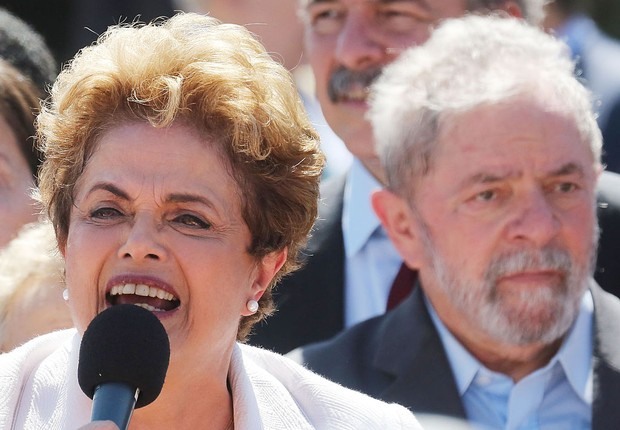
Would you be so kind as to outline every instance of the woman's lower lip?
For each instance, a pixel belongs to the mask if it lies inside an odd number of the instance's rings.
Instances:
[[[148,310],[161,320],[164,319],[168,318],[174,315],[178,309],[178,307],[170,310],[162,310],[146,308],[145,306],[141,306],[142,307]],[[108,303],[108,307],[113,307],[114,305]],[[134,305],[136,306],[140,306],[141,305]]]

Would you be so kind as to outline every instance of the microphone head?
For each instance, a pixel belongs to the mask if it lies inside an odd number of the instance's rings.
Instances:
[[[96,389],[99,385],[110,382],[121,382],[140,389],[139,397],[136,402],[136,408],[148,405],[156,399],[162,389],[169,362],[170,346],[167,334],[163,326],[156,316],[142,307],[128,304],[123,304],[111,307],[98,314],[90,323],[83,336],[79,353],[78,374],[79,385],[86,395],[92,399]]]

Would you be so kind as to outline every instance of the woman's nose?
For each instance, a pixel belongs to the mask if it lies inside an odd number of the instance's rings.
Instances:
[[[164,245],[161,241],[161,229],[157,222],[146,216],[137,216],[129,227],[127,233],[119,250],[119,258],[131,258],[137,261],[148,259],[153,260],[161,260],[165,258],[166,254]]]

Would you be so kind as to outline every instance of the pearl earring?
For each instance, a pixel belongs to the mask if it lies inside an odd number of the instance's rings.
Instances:
[[[68,301],[69,299],[69,293],[68,289],[64,289],[62,293],[62,296],[65,301]]]
[[[252,299],[251,299],[247,301],[246,306],[249,312],[253,313],[252,314],[256,313],[259,308],[259,305],[257,301]]]

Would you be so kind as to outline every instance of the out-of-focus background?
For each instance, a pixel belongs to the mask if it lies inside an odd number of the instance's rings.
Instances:
[[[185,2],[180,0],[18,0],[0,0],[0,4],[28,22],[45,37],[58,60],[64,61],[71,57],[80,47],[93,41],[108,25],[116,22],[119,17],[131,20],[137,15],[141,15],[141,20],[148,21],[159,16],[168,16],[175,10],[186,9]],[[615,38],[620,38],[620,0],[578,0],[604,31]]]
[[[60,66],[64,64],[81,48],[93,42],[109,25],[136,20],[147,22],[159,17],[169,17],[177,11],[208,13],[224,21],[245,25],[259,37],[269,51],[292,72],[311,120],[319,133],[327,160],[324,178],[338,175],[348,169],[353,157],[328,125],[314,96],[314,81],[312,73],[304,58],[302,42],[303,26],[296,13],[298,0],[5,0],[0,0],[0,4],[27,22],[44,37]],[[620,172],[620,0],[548,0],[549,17],[544,24],[545,28],[568,40],[582,76],[600,101],[599,121],[604,137],[603,160],[609,171]]]
[[[608,34],[616,38],[620,38],[620,1],[616,0],[592,0],[588,1],[584,1],[584,3],[589,10],[591,15]]]

